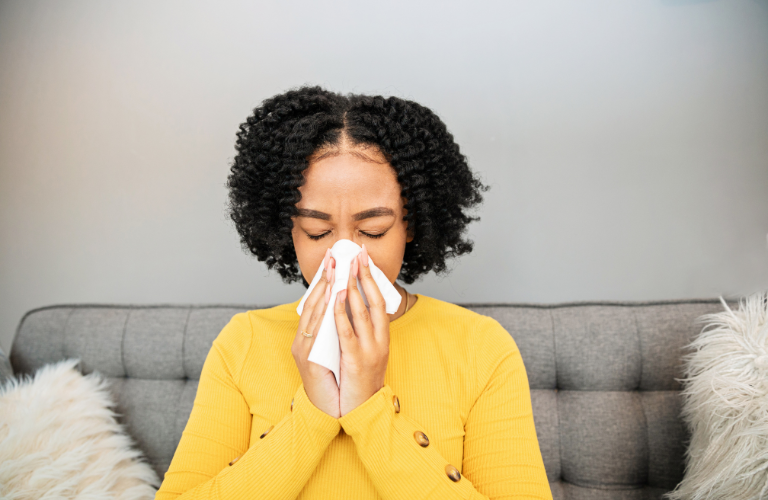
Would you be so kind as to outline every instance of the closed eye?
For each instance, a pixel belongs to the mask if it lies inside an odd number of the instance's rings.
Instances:
[[[313,240],[319,240],[331,232],[329,231],[330,232],[323,233],[319,235],[313,235],[307,234],[308,237]]]
[[[382,233],[378,234],[372,234],[366,233],[361,231],[361,234],[365,236],[370,238],[375,239],[383,237],[386,233],[386,231]],[[313,240],[319,240],[326,236],[326,235],[330,234],[330,230],[326,232],[318,235],[311,235],[307,234],[308,237]]]
[[[386,234],[386,230],[384,233],[376,234],[369,234],[361,231],[361,235],[362,234],[367,237],[374,239],[380,238],[384,236]]]

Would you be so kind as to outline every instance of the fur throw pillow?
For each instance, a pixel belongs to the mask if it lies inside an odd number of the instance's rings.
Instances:
[[[768,293],[753,295],[740,302],[738,311],[732,311],[722,299],[726,311],[702,316],[699,321],[706,323],[701,333],[689,346],[694,351],[684,356],[685,366],[682,416],[691,431],[691,441],[686,458],[686,471],[684,479],[666,498],[677,500],[721,499],[736,500],[768,499]]]
[[[34,376],[22,380],[10,379],[0,389],[0,498],[11,500],[26,500],[46,498],[95,500],[104,499],[146,500],[154,497],[159,480],[152,468],[140,460],[141,452],[132,447],[132,442],[115,419],[115,414],[111,409],[114,405],[108,389],[108,381],[96,373],[84,377],[76,368],[78,360],[68,360],[55,364],[44,366]]]

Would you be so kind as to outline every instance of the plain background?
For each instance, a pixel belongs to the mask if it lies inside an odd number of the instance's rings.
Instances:
[[[301,284],[288,285],[243,251],[226,211],[226,183],[237,127],[264,98],[302,84],[319,84],[336,91],[396,95],[428,105],[445,120],[473,167],[492,188],[468,233],[476,245],[474,253],[451,263],[452,273],[442,277],[431,275],[407,288],[451,302],[553,302],[595,300],[648,300],[746,295],[768,287],[768,0],[675,1],[555,0],[468,2],[279,1],[263,2],[18,0],[0,2],[0,345],[8,352],[20,317],[31,308],[60,303],[240,303],[258,307],[297,300],[305,291]]]

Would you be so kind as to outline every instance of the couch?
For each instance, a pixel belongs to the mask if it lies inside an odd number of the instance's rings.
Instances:
[[[683,479],[684,457],[688,433],[679,416],[681,406],[680,387],[682,349],[702,328],[695,320],[701,315],[723,310],[717,299],[647,302],[613,302],[542,304],[460,304],[497,320],[511,333],[521,351],[530,383],[534,418],[542,454],[554,499],[624,500],[659,499]],[[42,365],[73,357],[80,358],[83,373],[98,371],[110,379],[120,419],[161,477],[166,472],[191,411],[203,363],[215,337],[233,315],[258,306],[236,305],[59,305],[30,310],[21,321],[9,355],[16,374],[31,374]]]

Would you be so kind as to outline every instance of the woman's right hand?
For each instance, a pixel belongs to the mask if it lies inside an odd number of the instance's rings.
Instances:
[[[307,360],[328,305],[327,298],[334,281],[335,265],[335,259],[331,257],[329,248],[323,260],[325,272],[305,302],[294,341],[291,350],[302,380],[306,394],[312,403],[323,412],[335,418],[340,418],[339,389],[333,372],[322,366]],[[301,334],[302,330],[313,335],[309,338]]]

